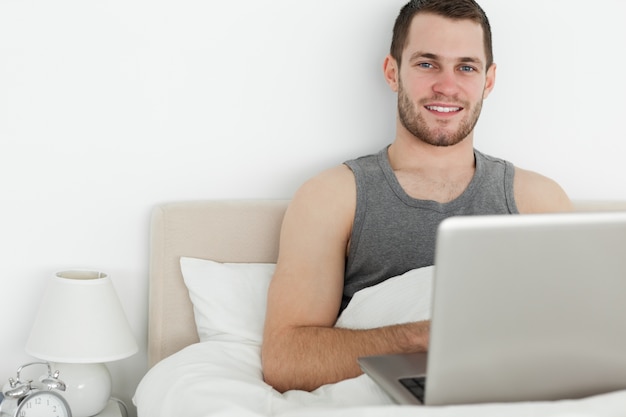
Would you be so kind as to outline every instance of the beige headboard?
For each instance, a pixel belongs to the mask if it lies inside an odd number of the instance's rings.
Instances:
[[[152,215],[149,302],[149,332],[148,355],[150,366],[188,345],[198,341],[191,302],[180,271],[179,258],[185,256],[228,262],[276,262],[280,227],[289,200],[217,200],[213,201],[181,202],[163,204],[155,207]],[[589,202],[576,203],[576,209],[582,211],[613,210],[626,210],[626,202]]]
[[[288,200],[218,200],[213,201],[179,202],[164,204],[155,207],[152,214],[151,233],[149,293],[149,331],[148,354],[149,366],[189,345],[198,341],[191,302],[181,274],[179,260],[181,256],[195,257],[223,262],[276,262],[280,228]]]

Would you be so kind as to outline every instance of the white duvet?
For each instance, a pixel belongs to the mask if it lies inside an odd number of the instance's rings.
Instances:
[[[391,416],[434,417],[485,417],[496,416],[519,417],[626,417],[626,390],[578,400],[436,407],[395,405],[387,395],[366,375],[321,387],[313,392],[291,391],[281,394],[263,382],[261,370],[260,341],[243,339],[236,336],[221,334],[200,343],[190,346],[155,365],[141,381],[134,398],[139,417],[273,416],[298,417],[313,416],[376,417]],[[382,284],[359,292],[339,319],[337,326],[353,328],[371,327],[428,318],[432,268],[424,268],[387,281]],[[423,298],[416,303],[416,294],[424,294]]]

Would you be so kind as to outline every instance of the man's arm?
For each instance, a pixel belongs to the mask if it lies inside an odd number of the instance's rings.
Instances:
[[[516,168],[515,170],[514,187],[516,204],[520,213],[524,214],[558,212],[568,212],[573,210],[573,206],[569,198],[563,189],[553,180],[535,172]]]
[[[346,166],[338,166],[305,183],[294,197],[286,213],[281,232],[280,247],[276,271],[270,286],[262,352],[264,380],[281,392],[291,389],[312,390],[322,385],[357,376],[361,373],[356,360],[358,356],[399,352],[424,351],[428,344],[428,321],[367,330],[334,329],[342,298],[345,262],[356,204],[356,191],[353,174]]]

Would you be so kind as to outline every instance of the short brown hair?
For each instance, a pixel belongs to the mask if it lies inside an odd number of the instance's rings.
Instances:
[[[493,54],[491,29],[489,21],[483,9],[473,0],[410,0],[401,10],[395,22],[392,41],[390,51],[391,55],[397,62],[400,66],[402,53],[405,47],[410,26],[414,16],[420,13],[430,13],[450,19],[457,20],[468,19],[480,24],[483,30],[484,47],[486,56],[486,68],[489,68],[493,62]]]

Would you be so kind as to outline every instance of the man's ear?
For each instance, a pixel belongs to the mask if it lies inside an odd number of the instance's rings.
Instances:
[[[384,77],[388,84],[394,92],[398,92],[398,87],[399,69],[396,61],[391,55],[387,55],[384,61],[383,65]]]
[[[493,89],[495,85],[496,75],[496,69],[497,67],[495,63],[492,63],[490,67],[488,69],[486,74],[485,89],[484,87],[483,99],[486,99],[489,95]]]

